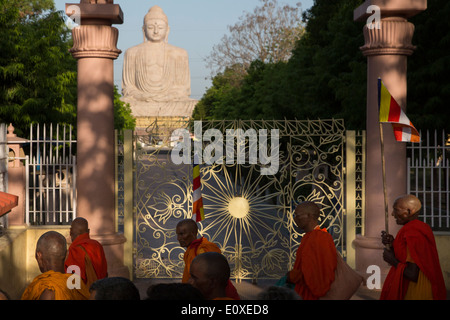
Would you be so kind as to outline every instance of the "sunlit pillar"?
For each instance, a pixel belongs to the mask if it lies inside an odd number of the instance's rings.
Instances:
[[[367,58],[367,89],[366,144],[365,213],[364,235],[358,235],[354,241],[356,269],[362,273],[366,273],[368,267],[372,265],[380,267],[382,284],[390,266],[382,259],[382,251],[384,247],[381,242],[381,231],[385,230],[385,212],[382,169],[378,103],[378,92],[377,81],[380,77],[389,91],[402,108],[406,111],[407,83],[407,57],[413,53],[414,47],[411,43],[415,26],[406,19],[426,9],[426,0],[368,0],[354,11],[354,20],[367,22],[363,28],[365,43],[360,49]],[[391,128],[386,125],[383,129],[386,170],[386,180],[387,200],[389,208],[389,232],[395,236],[399,229],[390,213],[395,199],[407,192],[406,143],[396,142]]]
[[[66,14],[75,20],[79,26],[72,30],[74,44],[71,53],[78,62],[77,142],[77,216],[86,218],[89,222],[90,234],[92,238],[97,240],[103,245],[108,264],[108,276],[122,276],[129,277],[128,268],[124,266],[124,244],[126,240],[123,234],[116,233],[115,222],[115,195],[114,126],[113,95],[114,84],[113,63],[122,51],[116,48],[118,37],[118,30],[110,25],[123,23],[123,14],[119,5],[113,4],[106,1],[97,1],[98,3],[66,4]]]

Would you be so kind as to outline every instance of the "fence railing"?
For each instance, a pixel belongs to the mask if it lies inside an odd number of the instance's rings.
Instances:
[[[39,127],[39,124],[30,127],[30,135],[26,165],[27,190],[26,197],[26,223],[30,225],[46,225],[69,224],[75,218],[76,212],[76,159],[75,152],[76,141],[72,136],[72,127],[56,125],[56,129],[52,125]]]
[[[422,142],[408,145],[408,154],[407,167],[409,172],[407,185],[409,193],[416,195],[422,201],[422,209],[420,218],[431,226],[434,231],[450,231],[450,134],[446,134],[445,131],[431,133],[427,131],[426,134],[421,133]]]

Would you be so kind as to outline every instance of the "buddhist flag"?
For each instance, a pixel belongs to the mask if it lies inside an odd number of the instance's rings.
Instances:
[[[420,142],[420,136],[418,132],[396,101],[391,95],[387,89],[384,85],[380,78],[378,80],[378,88],[379,118],[379,122],[386,122],[391,123],[393,128],[395,137],[397,141],[406,142]]]
[[[205,219],[203,204],[201,190],[200,170],[199,159],[197,153],[194,154],[193,173],[193,212],[192,219],[197,222],[201,221]]]

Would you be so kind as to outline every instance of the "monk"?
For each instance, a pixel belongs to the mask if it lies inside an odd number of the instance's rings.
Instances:
[[[305,232],[297,251],[295,264],[292,270],[287,273],[286,280],[289,283],[295,284],[294,290],[298,293],[303,300],[316,300],[323,296],[328,292],[335,277],[335,270],[337,266],[337,253],[332,236],[324,229],[319,228],[318,221],[320,214],[320,209],[315,203],[306,201],[297,206],[294,213],[294,221],[298,227]]]
[[[72,265],[77,265],[80,269],[80,274],[83,281],[88,287],[97,280],[107,277],[107,263],[102,245],[97,241],[90,238],[88,225],[88,221],[83,218],[79,217],[74,219],[71,225],[70,232],[70,236],[72,240],[72,244],[70,245],[68,255],[65,264],[65,270]]]
[[[395,219],[397,224],[402,225],[395,238],[391,235],[383,231],[382,234],[382,243],[390,248],[385,248],[383,254],[383,259],[391,265],[389,272],[385,280],[380,297],[381,300],[446,300],[446,290],[434,236],[430,227],[425,223],[417,219],[422,205],[419,199],[413,195],[405,195],[398,198],[394,201],[392,215]]]
[[[81,280],[79,282],[80,288],[69,289],[68,283],[73,275],[65,273],[64,262],[67,251],[67,244],[64,236],[54,231],[50,231],[43,234],[38,240],[36,247],[35,256],[40,270],[42,274],[34,278],[24,292],[21,298],[23,300],[87,300],[90,296],[88,289]]]
[[[207,300],[235,300],[227,296],[227,287],[229,282],[230,272],[230,268],[227,260],[221,253],[215,252],[206,252],[196,256],[193,260],[191,265],[189,283],[200,291]]]
[[[195,221],[191,219],[186,219],[178,222],[176,229],[177,238],[181,246],[186,248],[184,255],[185,266],[182,279],[182,283],[187,283],[190,277],[190,266],[195,257],[206,252],[214,252],[221,253],[220,248],[215,244],[209,241],[204,237],[197,239],[198,231],[198,227]],[[229,279],[227,289],[227,295],[236,300],[240,299],[236,289]]]

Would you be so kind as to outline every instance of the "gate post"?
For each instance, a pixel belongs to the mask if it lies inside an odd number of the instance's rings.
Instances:
[[[121,276],[129,278],[129,271],[124,264],[124,244],[126,240],[123,234],[115,232],[115,190],[114,132],[113,91],[114,87],[113,60],[117,58],[122,51],[117,49],[118,31],[112,24],[123,24],[123,14],[119,5],[104,1],[93,3],[66,4],[66,14],[73,17],[78,26],[71,31],[74,43],[70,51],[78,64],[77,72],[78,76],[77,129],[77,216],[84,217],[88,220],[92,238],[99,241],[103,245],[108,265],[108,276]]]
[[[130,279],[133,280],[134,271],[133,270],[134,227],[134,199],[133,192],[134,194],[133,178],[134,174],[133,165],[133,130],[124,130],[124,145],[123,143],[124,151],[123,159],[124,181],[124,234],[127,240],[124,247],[124,263],[130,271]]]
[[[8,143],[8,149],[13,153],[14,159],[8,163],[8,192],[16,195],[19,197],[18,206],[12,209],[7,218],[8,220],[8,227],[25,227],[25,216],[27,203],[26,202],[27,184],[26,168],[19,159],[23,151],[21,148],[21,144],[28,142],[27,140],[17,136],[14,132],[14,128],[11,123],[8,129],[7,139]]]
[[[380,77],[392,95],[403,109],[406,105],[407,87],[406,79],[407,67],[407,56],[411,55],[415,48],[411,43],[414,31],[414,25],[406,20],[426,9],[427,0],[366,0],[363,4],[354,10],[354,20],[367,22],[363,28],[365,43],[360,49],[367,58],[367,104],[366,127],[367,140],[366,185],[366,195],[364,235],[357,236],[354,242],[356,249],[356,269],[364,274],[371,265],[377,265],[381,270],[381,279],[383,283],[390,266],[383,260],[382,253],[384,247],[381,242],[381,233],[385,228],[385,216],[381,156],[377,82]],[[390,211],[395,199],[407,192],[406,151],[406,145],[395,140],[392,130],[384,130],[384,144],[386,167],[387,202]],[[395,236],[399,228],[395,223],[393,218],[389,214],[389,233]],[[369,7],[378,9],[380,21],[373,25],[372,10],[367,11]]]
[[[346,184],[345,182],[346,190],[345,214],[346,218],[346,262],[353,268],[355,268],[355,251],[352,245],[351,245],[356,235],[356,163],[356,135],[354,130],[348,130],[346,133],[345,143],[346,149],[346,160],[345,168]]]

